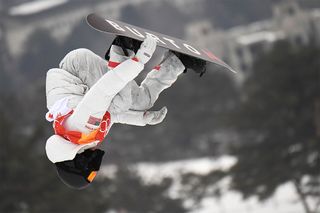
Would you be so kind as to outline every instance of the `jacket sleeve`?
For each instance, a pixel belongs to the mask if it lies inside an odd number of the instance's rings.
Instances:
[[[144,126],[147,124],[145,119],[144,118],[144,111],[137,111],[129,110],[129,111],[118,113],[111,114],[111,119],[112,123],[116,123],[132,125],[139,126]]]
[[[102,118],[109,107],[111,102],[116,94],[121,90],[131,81],[143,70],[144,66],[142,63],[130,59],[123,62],[113,69],[104,74],[89,90],[84,96],[77,106],[74,110],[73,114],[68,118],[65,124],[67,128],[72,129],[85,133],[89,130],[86,127],[87,122],[91,115],[97,118]]]
[[[68,97],[68,107],[74,109],[78,104],[81,100],[88,89],[88,86],[83,83],[79,78],[62,69],[55,68],[51,69],[47,72],[46,83],[46,88],[47,108],[49,109],[58,101],[64,98]]]
[[[115,114],[111,114],[111,119],[112,123],[117,123],[133,125],[137,126],[154,125],[161,123],[164,119],[167,113],[167,109],[168,108],[164,107],[160,110],[156,111],[139,111],[129,110],[125,112]]]
[[[143,64],[132,59],[128,59],[120,64],[115,68],[109,71],[101,77],[98,81],[88,92],[89,93],[91,93],[96,90],[100,90],[98,91],[106,96],[114,97],[117,93],[118,93],[131,81],[138,76],[139,73],[144,69],[144,65]]]

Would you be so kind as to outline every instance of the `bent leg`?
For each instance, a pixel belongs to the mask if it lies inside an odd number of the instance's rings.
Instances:
[[[115,96],[118,93],[143,70],[144,65],[140,63],[130,59],[123,62],[118,66],[114,69],[109,71],[100,78],[90,89],[84,96],[83,98],[74,110],[73,114],[68,118],[65,124],[68,130],[74,130],[79,131],[84,133],[88,133],[95,129],[99,128],[99,120],[101,120],[108,109],[112,100]],[[97,121],[92,124],[91,120]]]
[[[144,80],[139,87],[136,83],[132,85],[132,103],[131,110],[145,110],[150,109],[158,98],[161,92],[171,86],[177,79],[179,75],[183,72],[185,68],[184,66],[177,56],[170,52],[169,52],[164,61],[160,65],[160,69],[154,69],[148,73],[147,77]]]
[[[80,48],[72,51],[67,54],[62,60],[59,65],[60,68],[67,71],[73,75],[79,77],[83,82],[85,84],[91,87],[108,71],[107,65],[107,61],[102,58],[94,53],[90,50],[84,48]]]
[[[112,99],[113,99],[114,95],[111,95],[105,92],[104,85],[103,76],[84,96],[77,106],[74,110],[73,114],[65,121],[65,125],[66,129],[74,131],[78,131],[87,134],[94,130],[98,128],[102,119],[108,108]]]

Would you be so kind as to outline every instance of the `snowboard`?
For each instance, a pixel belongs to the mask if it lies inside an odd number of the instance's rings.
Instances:
[[[158,41],[157,45],[161,47],[205,61],[220,66],[226,70],[235,73],[237,72],[206,48],[200,47],[189,42],[163,34],[149,30],[129,24],[116,20],[109,18],[103,18],[96,14],[89,14],[86,19],[88,24],[94,29],[104,33],[112,34],[142,41],[145,39],[146,35],[149,35],[153,37]]]

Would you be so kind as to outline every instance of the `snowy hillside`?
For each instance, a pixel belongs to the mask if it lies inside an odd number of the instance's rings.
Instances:
[[[222,189],[223,193],[220,199],[209,197],[203,199],[201,208],[191,212],[194,213],[269,213],[273,212],[278,213],[299,213],[303,212],[302,206],[298,201],[295,190],[290,183],[285,184],[280,187],[272,198],[264,202],[259,202],[257,198],[255,197],[245,200],[243,200],[241,195],[237,192],[229,190],[230,177],[226,177],[218,183],[220,189]],[[162,163],[140,163],[132,165],[131,169],[135,170],[142,178],[147,183],[152,183],[159,182],[166,177],[170,177],[174,179],[175,183],[171,189],[170,195],[173,197],[179,196],[179,191],[182,187],[180,183],[181,174],[183,174],[191,172],[199,174],[206,174],[214,170],[226,170],[236,163],[236,159],[231,156],[223,156],[217,159],[213,158],[206,158],[192,159]],[[102,171],[104,175],[112,177],[116,170],[115,166],[110,165],[104,167]],[[184,205],[188,205],[187,201]]]

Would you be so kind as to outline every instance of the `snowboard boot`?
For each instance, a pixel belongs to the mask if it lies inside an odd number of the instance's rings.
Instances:
[[[112,45],[110,47],[113,45],[120,46],[122,49],[125,55],[125,56],[129,56],[129,51],[128,53],[127,49],[131,50],[136,53],[140,47],[140,46],[142,42],[134,39],[122,36],[117,36],[112,43]],[[109,58],[110,48],[109,48],[105,55],[105,59],[108,60],[109,60]]]
[[[186,69],[184,71],[185,74],[188,70],[192,70],[200,75],[200,78],[206,71],[206,61],[189,56],[181,53],[175,52],[173,50],[173,52],[181,61],[184,65]]]

